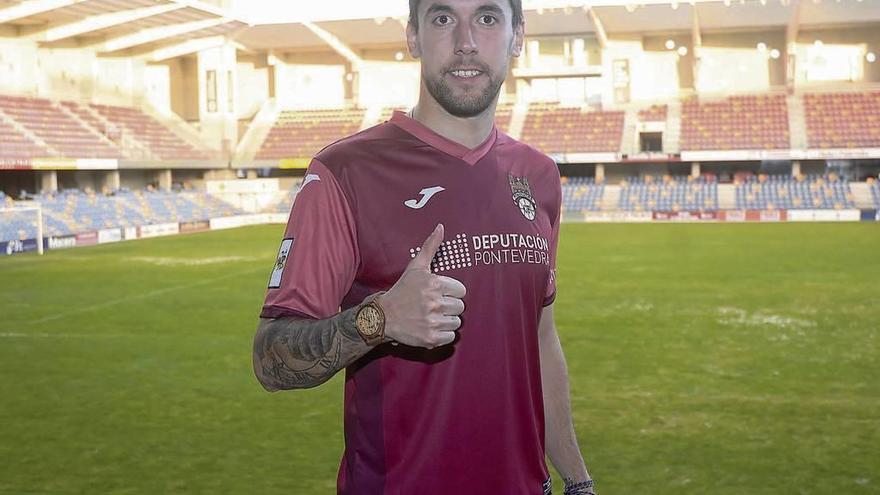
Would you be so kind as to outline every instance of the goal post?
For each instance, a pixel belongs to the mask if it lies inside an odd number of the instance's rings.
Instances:
[[[44,249],[44,227],[41,203],[34,201],[17,201],[10,204],[0,203],[0,227],[9,228],[14,237],[7,239],[7,232],[3,232],[0,242],[7,245],[6,252],[1,254],[10,254],[24,251],[24,241],[19,234],[22,226],[33,226],[35,230],[36,251],[42,256]]]

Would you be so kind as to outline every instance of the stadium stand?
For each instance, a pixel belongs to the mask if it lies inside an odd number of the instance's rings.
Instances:
[[[764,210],[781,209],[833,209],[854,208],[854,202],[848,181],[833,174],[823,176],[812,175],[792,177],[787,175],[769,175],[762,174],[736,180],[736,207],[740,209],[760,209]]]
[[[170,129],[142,111],[133,108],[98,104],[91,104],[90,107],[96,111],[110,123],[128,131],[135,140],[147,146],[157,159],[168,160],[191,160],[208,159],[207,154],[203,150],[198,150],[176,135]]]
[[[523,129],[521,139],[546,153],[613,152],[619,151],[622,140],[625,111],[584,111],[578,107],[565,106],[559,103],[530,103]]]
[[[593,177],[561,177],[562,185],[562,205],[563,211],[569,212],[578,211],[597,211],[601,210],[601,201],[605,193],[605,186],[604,182],[596,182]]]
[[[28,138],[19,134],[17,138],[13,137],[16,144],[25,144],[25,146],[15,146],[11,152],[6,151],[5,137],[3,156],[14,155],[21,157],[45,156],[75,158],[120,158],[119,151],[101,139],[96,130],[87,127],[64,112],[48,99],[0,95],[0,110],[45,143],[52,149],[48,150],[39,147],[27,146]]]
[[[804,100],[808,145],[812,148],[880,148],[880,91],[866,92],[804,94]]]
[[[0,141],[4,145],[0,149],[0,158],[18,159],[27,158],[34,156],[48,156],[50,152],[27,136],[22,134],[13,126],[1,120],[0,121]]]
[[[621,188],[618,206],[620,210],[627,211],[713,211],[718,210],[718,190],[717,183],[712,176],[695,178],[688,176],[671,176],[667,175],[658,180],[651,176],[647,176],[643,178],[635,177],[621,183]]]
[[[357,108],[344,109],[298,110],[282,111],[256,155],[256,159],[278,159],[311,157],[327,145],[343,137],[357,132],[363,123],[365,110]]]
[[[87,107],[72,101],[61,101],[60,105],[106,137],[113,140],[119,139],[120,132],[107,122],[102,120],[97,116],[96,112]]]
[[[682,103],[681,130],[681,149],[690,151],[711,150],[735,150],[784,149],[790,147],[788,115],[785,94],[768,94],[766,95],[747,95],[733,96],[716,101],[702,102],[696,99],[688,100]]]
[[[658,121],[665,122],[667,118],[668,105],[663,104],[661,105],[655,104],[646,109],[643,109],[638,112],[639,121],[644,122],[656,122]]]
[[[3,218],[2,222],[0,222],[0,242],[15,240],[31,239],[36,237],[37,233],[36,223],[34,219],[33,213],[17,212],[5,212]]]
[[[869,178],[867,182],[870,189],[874,208],[880,209],[880,181],[873,178]]]
[[[514,103],[507,101],[503,102],[499,101],[496,108],[496,125],[498,129],[504,132],[509,132],[514,107]],[[408,111],[410,109],[397,105],[399,106],[389,106],[383,108],[380,114],[379,122],[383,122],[389,120],[394,110]]]
[[[396,106],[389,106],[385,107],[381,110],[379,122],[384,122],[390,119],[395,109],[396,110],[400,110],[406,112],[408,111],[408,109],[398,105]]]
[[[265,213],[289,213],[291,209],[293,202],[301,187],[302,179],[298,179],[289,190],[284,193],[276,202],[269,205],[261,211]]]
[[[514,107],[513,103],[507,102],[499,102],[496,107],[496,126],[501,132],[509,133],[510,126],[512,118],[513,108]]]
[[[73,189],[54,193],[43,193],[28,198],[42,203],[45,236],[62,236],[117,227],[132,227],[152,224],[206,220],[211,218],[235,215],[243,212],[204,192],[142,191],[121,190],[109,195]],[[33,238],[37,235],[33,214],[21,213],[7,213],[0,225],[0,242],[14,239]]]

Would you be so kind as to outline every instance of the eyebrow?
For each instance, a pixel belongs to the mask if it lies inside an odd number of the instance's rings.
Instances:
[[[475,10],[479,13],[486,12],[491,12],[503,18],[504,11],[497,4],[491,3],[487,3],[480,6]],[[442,12],[445,13],[452,13],[453,9],[449,5],[437,3],[434,3],[426,10],[425,17],[429,16],[430,14]]]

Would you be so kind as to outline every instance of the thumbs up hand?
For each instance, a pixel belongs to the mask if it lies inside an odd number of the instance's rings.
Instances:
[[[466,292],[465,286],[459,281],[450,277],[436,275],[431,272],[431,261],[443,242],[444,228],[440,223],[424,242],[418,253],[409,263],[401,276],[391,289],[376,299],[385,314],[385,337],[407,345],[430,349],[451,343],[455,338],[455,331],[461,324],[460,316],[464,310],[463,298]]]

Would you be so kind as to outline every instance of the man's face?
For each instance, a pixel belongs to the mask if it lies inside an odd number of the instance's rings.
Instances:
[[[492,104],[507,74],[511,56],[519,56],[523,41],[523,26],[512,27],[512,10],[508,0],[421,0],[417,14],[419,22],[418,32],[412,24],[407,26],[407,40],[410,53],[421,60],[421,75],[423,83],[433,98],[450,114],[459,117],[473,117],[483,112]]]

